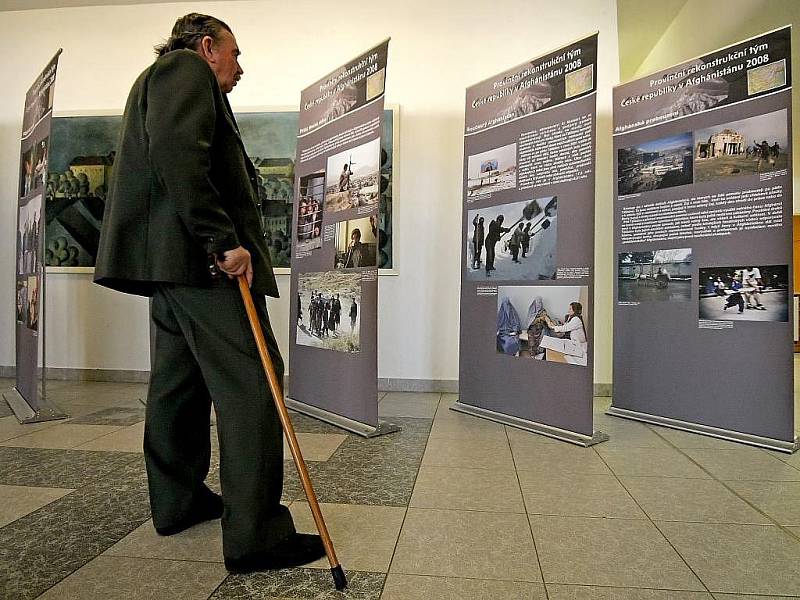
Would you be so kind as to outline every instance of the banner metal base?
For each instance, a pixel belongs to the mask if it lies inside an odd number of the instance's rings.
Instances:
[[[796,438],[791,442],[728,430],[679,420],[620,408],[612,406],[605,413],[609,415],[658,425],[702,435],[755,446],[787,453],[792,453],[800,449],[800,438]]]
[[[34,410],[15,387],[10,390],[3,393],[3,398],[11,409],[20,424],[26,424],[65,419],[70,417],[45,401],[39,410]]]
[[[370,438],[401,431],[401,427],[395,424],[379,419],[378,424],[376,427],[353,420],[338,414],[327,411],[318,407],[312,406],[290,398],[286,398],[285,403],[288,408],[295,411],[317,419],[366,438]]]
[[[462,413],[487,419],[499,423],[528,431],[584,447],[588,447],[609,440],[609,436],[599,431],[594,431],[592,437],[536,422],[474,406],[457,402],[449,409]]]

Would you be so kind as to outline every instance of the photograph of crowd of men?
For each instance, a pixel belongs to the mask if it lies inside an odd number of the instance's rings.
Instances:
[[[650,141],[631,147],[618,149],[617,157],[618,196],[628,195],[693,183],[693,139],[691,131],[680,134]]]
[[[789,151],[790,141],[787,134],[787,109],[776,111],[695,131],[694,178],[695,183],[731,176],[746,175],[769,172],[788,168],[789,160]]]
[[[17,275],[36,273],[40,259],[42,224],[41,216],[42,210],[42,195],[37,195],[25,204],[19,207],[18,220],[18,227],[16,241]]]
[[[343,352],[359,352],[360,344],[361,274],[336,271],[301,274],[298,279],[296,343],[301,345]]]
[[[307,175],[299,178],[299,192],[300,196],[298,212],[296,249],[301,252],[313,250],[322,247],[322,220],[324,196],[325,176],[324,171]]]
[[[469,201],[488,196],[495,192],[507,189],[513,189],[517,187],[517,144],[513,143],[508,145],[493,149],[477,154],[468,157],[467,176],[467,197]]]
[[[699,302],[699,318],[703,320],[721,320],[772,321],[787,322],[789,313],[788,281],[788,265],[755,266],[751,265],[745,266],[730,266],[701,268],[699,274],[700,279]]]
[[[375,138],[367,143],[331,156],[327,160],[325,195],[325,212],[333,212],[367,206],[377,205],[380,199],[380,188],[381,184],[380,167],[381,152],[380,145],[380,138]]]
[[[48,164],[49,138],[45,138],[23,153],[21,165],[19,195],[20,199],[24,197],[34,190],[44,187]]]
[[[377,246],[377,215],[339,222],[335,225],[335,248],[334,269],[346,269],[376,266]]]
[[[692,286],[692,248],[678,248],[650,251],[618,253],[618,302],[635,303],[646,301],[690,301]]]
[[[473,280],[492,278],[508,280],[538,280],[555,279],[557,266],[556,254],[557,246],[557,214],[558,202],[557,195],[468,211],[469,229],[466,248],[467,278]]]
[[[26,276],[18,277],[16,283],[16,321],[33,331],[38,331],[39,303],[39,280],[37,275]]]
[[[588,286],[499,286],[498,291],[496,346],[497,352],[509,356],[586,366],[588,359],[588,333],[591,329],[584,309],[587,305]]]

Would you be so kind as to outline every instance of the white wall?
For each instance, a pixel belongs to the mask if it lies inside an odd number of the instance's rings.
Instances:
[[[300,89],[383,38],[391,35],[386,101],[402,106],[398,192],[395,204],[395,260],[401,276],[380,278],[379,376],[383,378],[458,379],[460,236],[464,93],[466,86],[599,29],[600,35],[597,196],[596,382],[611,382],[611,140],[610,89],[618,77],[616,17],[614,0],[516,0],[431,2],[427,0],[397,2],[356,0],[341,5],[301,0],[291,2],[194,3],[190,8],[216,15],[231,25],[243,51],[244,78],[230,98],[234,107],[298,105]],[[175,19],[190,9],[186,3],[114,7],[94,7],[0,13],[0,55],[5,57],[4,93],[0,97],[0,185],[5,192],[1,206],[0,307],[0,341],[0,365],[13,365],[13,273],[14,193],[19,152],[18,144],[24,91],[58,46],[64,47],[55,99],[56,111],[121,108],[134,77],[152,61],[151,47],[167,35]],[[77,368],[148,369],[146,302],[97,288],[84,276],[51,276],[47,286],[48,366]],[[282,348],[288,345],[288,304],[285,298],[269,304]],[[281,289],[288,297],[288,276],[281,276]]]

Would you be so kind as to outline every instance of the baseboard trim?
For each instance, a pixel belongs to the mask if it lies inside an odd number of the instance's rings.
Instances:
[[[55,380],[78,381],[90,381],[124,383],[147,383],[149,379],[149,371],[102,369],[84,369],[48,367],[46,371],[48,379]],[[401,378],[378,378],[378,390],[382,392],[394,391],[399,392],[458,393],[459,384],[457,379],[423,379]],[[594,383],[594,395],[601,397],[611,397],[613,386],[608,383]],[[16,374],[16,367],[0,365],[0,378],[14,378]],[[284,380],[285,389],[288,389],[288,374]]]

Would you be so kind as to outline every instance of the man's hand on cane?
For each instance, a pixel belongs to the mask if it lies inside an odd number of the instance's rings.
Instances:
[[[250,252],[241,246],[224,252],[222,260],[217,259],[217,265],[221,271],[227,274],[229,278],[233,279],[241,275],[245,275],[249,287],[252,286],[253,271]]]

